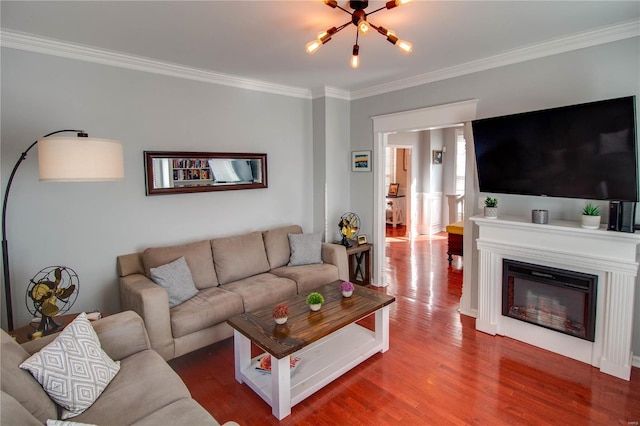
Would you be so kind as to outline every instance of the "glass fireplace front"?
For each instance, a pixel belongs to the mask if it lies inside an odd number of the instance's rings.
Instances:
[[[594,341],[595,336],[596,290],[598,277],[594,275],[503,259],[503,282],[502,315],[510,317],[590,341]]]

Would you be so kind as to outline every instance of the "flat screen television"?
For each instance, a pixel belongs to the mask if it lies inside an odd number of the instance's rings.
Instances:
[[[638,201],[637,135],[636,126],[635,96],[620,98],[492,118],[474,120],[472,124],[479,182],[480,192],[604,200]]]

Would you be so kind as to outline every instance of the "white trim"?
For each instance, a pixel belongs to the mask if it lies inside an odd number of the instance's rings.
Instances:
[[[580,49],[640,36],[640,19],[580,33],[574,35],[532,45],[474,61],[395,81],[353,91],[327,87],[312,91],[308,89],[265,82],[179,65],[112,51],[35,36],[4,29],[0,31],[0,46],[124,68],[222,85],[294,97],[309,99],[324,96],[347,100],[354,100],[427,84],[447,79]]]
[[[324,97],[328,97],[350,101],[351,99],[350,92],[341,89],[325,86],[320,89],[312,89],[312,98],[314,99]]]
[[[640,368],[640,356],[636,355],[634,355],[632,359],[632,366],[635,367]]]
[[[146,72],[209,83],[294,97],[311,99],[311,91],[307,89],[276,84],[229,75],[155,60],[101,49],[24,34],[7,30],[0,30],[0,45],[4,47],[78,60]]]
[[[476,107],[479,100],[475,99],[448,104],[439,105],[415,110],[393,113],[371,117],[373,121],[373,158],[374,162],[373,177],[374,181],[373,242],[375,248],[373,252],[374,258],[374,286],[386,286],[384,269],[385,261],[385,218],[386,188],[384,188],[384,177],[385,171],[384,154],[387,143],[387,134],[396,131],[405,131],[430,128],[436,126],[469,122],[476,118]],[[463,295],[471,290],[465,289],[463,284]],[[470,267],[466,270],[471,271]]]
[[[536,44],[473,61],[415,76],[358,90],[351,91],[351,99],[354,100],[418,86],[434,82],[518,63],[550,56],[571,51],[640,36],[640,20],[633,20],[625,23],[614,25],[580,33],[574,35]]]

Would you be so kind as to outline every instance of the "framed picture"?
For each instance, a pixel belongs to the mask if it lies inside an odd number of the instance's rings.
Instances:
[[[358,235],[357,238],[358,245],[368,244],[367,243],[367,238],[366,234],[361,234],[363,235]]]
[[[389,185],[388,196],[397,196],[398,194],[399,184],[397,183],[392,183]]]
[[[371,151],[352,151],[352,171],[367,172],[371,171]]]
[[[432,163],[435,164],[442,164],[443,152],[442,150],[433,150],[432,153]]]

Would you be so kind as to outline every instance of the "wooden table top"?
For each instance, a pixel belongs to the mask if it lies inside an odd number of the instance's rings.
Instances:
[[[295,296],[285,302],[289,308],[289,316],[287,322],[282,325],[277,325],[272,317],[273,305],[253,312],[247,312],[234,316],[227,321],[229,325],[248,338],[254,343],[273,356],[279,359],[289,355],[343,327],[352,323],[394,302],[395,297],[360,286],[356,285],[352,296],[348,298],[343,297],[339,288],[341,281],[336,281],[325,286],[314,290],[322,294],[325,300],[319,311],[311,311],[306,302],[307,294]]]

